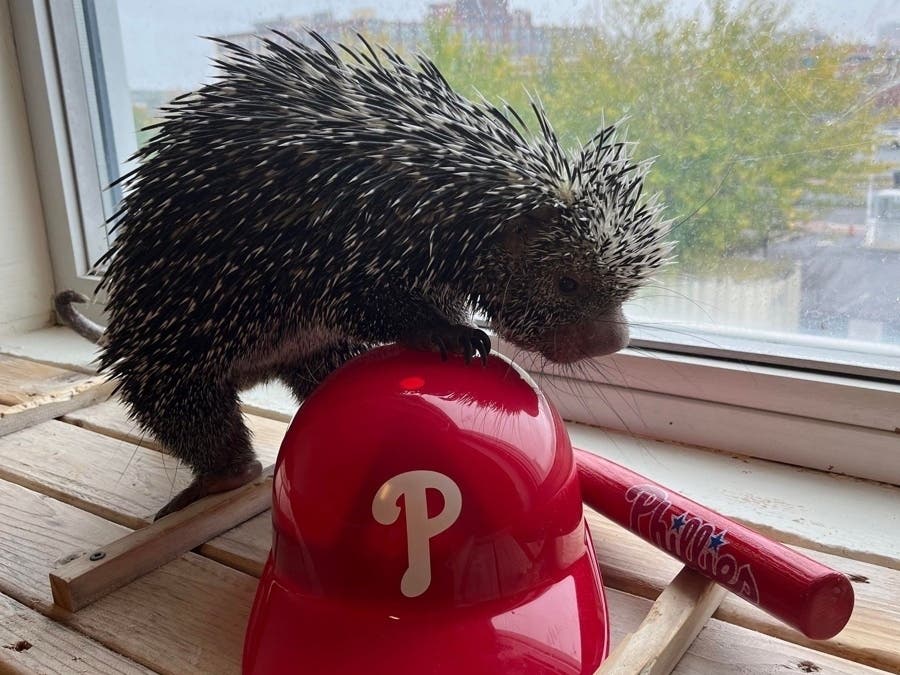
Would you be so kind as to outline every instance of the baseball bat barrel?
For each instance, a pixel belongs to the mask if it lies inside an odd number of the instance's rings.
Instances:
[[[847,576],[803,555],[622,466],[586,451],[574,449],[584,502],[600,513],[765,611],[812,639],[828,639],[838,634],[849,620],[854,604],[854,591]]]

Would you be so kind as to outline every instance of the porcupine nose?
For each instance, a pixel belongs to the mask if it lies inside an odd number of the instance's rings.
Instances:
[[[629,342],[629,333],[627,321],[620,307],[615,307],[589,320],[563,325],[553,331],[543,352],[544,356],[553,361],[560,363],[570,363],[587,358],[612,354],[626,347]]]

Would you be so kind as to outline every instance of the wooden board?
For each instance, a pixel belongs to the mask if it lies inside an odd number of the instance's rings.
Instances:
[[[8,355],[0,354],[0,437],[42,421],[49,420],[81,407],[105,400],[111,395],[114,385],[103,377],[81,373]]]
[[[0,439],[0,478],[52,497],[131,529],[141,528],[151,522],[158,509],[167,502],[171,494],[190,483],[190,475],[185,468],[178,469],[174,460],[168,455],[58,421],[50,421]],[[203,553],[216,560],[221,560],[242,571],[259,574],[262,570],[256,562],[248,563],[249,558],[236,556],[233,551],[241,551],[244,545],[234,542],[229,549],[220,550],[212,542],[200,548]],[[269,444],[261,447],[259,454],[273,460],[278,447]]]
[[[75,614],[69,613],[53,605],[47,575],[60,559],[74,550],[90,550],[121,537],[127,529],[53,499],[9,483],[0,482],[0,592],[96,640],[109,648],[159,672],[174,673],[238,673],[243,636],[257,579],[194,554],[188,554],[142,577]]]
[[[885,675],[885,671],[876,669],[784,641],[721,621],[712,618],[705,626],[672,672],[676,675],[700,674],[705,675],[776,675],[814,673],[818,675],[847,675],[854,673],[873,675]],[[618,592],[609,592],[610,599],[619,599]],[[616,605],[620,617],[625,602]],[[630,599],[635,596],[623,596]]]
[[[157,450],[162,449],[153,438],[141,432],[136,423],[129,418],[126,408],[116,397],[104,402],[71,412],[62,417],[63,421],[145,448]],[[284,422],[251,414],[245,414],[245,420],[252,435],[254,447],[264,465],[273,464],[276,458],[287,427]]]
[[[58,558],[74,548],[90,549],[121,536],[124,528],[58,501],[9,483],[0,482],[0,591],[49,616],[145,666],[164,673],[239,673],[244,632],[256,585],[254,578],[191,553],[146,575],[73,615],[52,606],[46,575]],[[715,622],[702,631],[674,672],[683,675],[748,672],[746,664],[753,663],[755,673],[783,673],[786,665],[808,661],[820,668],[822,673],[871,674],[871,669],[721,622]],[[645,618],[650,601],[611,590],[607,596],[615,639],[632,630]]]
[[[886,537],[883,533],[896,531],[900,487],[725,453],[642,439],[578,424],[568,424],[567,428],[574,446],[594,452],[631,469],[776,540],[900,570],[900,537]]]
[[[257,577],[262,575],[264,563],[271,547],[272,535],[272,516],[270,510],[211,540],[199,549],[200,553],[213,559]]]
[[[178,491],[187,486],[191,479],[190,471],[170,456],[85,430],[69,424],[52,420],[0,438],[0,477],[55,497],[130,528],[137,528],[151,521],[156,512]]]
[[[86,637],[80,633],[51,620],[5,595],[0,594],[0,672],[13,671],[65,675],[75,674],[92,675],[148,675],[153,672]]]
[[[663,591],[651,607],[646,617],[635,632],[628,634],[597,672],[597,675],[669,675],[680,660],[722,600],[727,591],[713,581],[690,569],[685,567]]]
[[[815,642],[733,594],[728,594],[714,616],[724,620],[796,643],[894,672],[900,672],[900,571],[797,547],[791,547],[848,575],[853,583],[856,600],[853,615],[842,632],[830,640]],[[679,562],[593,511],[586,510],[594,540],[597,557],[606,583],[620,590],[654,600],[681,566]]]
[[[170,456],[131,442],[89,431],[72,424],[52,420],[0,438],[0,477],[53,496],[110,520],[136,529],[151,521],[156,512],[177,492],[189,484],[191,477],[189,469]],[[263,464],[271,464],[277,456],[278,446],[274,443],[275,437],[267,428],[267,420],[263,420],[257,440],[257,450]]]
[[[719,618],[799,644],[878,667],[900,672],[900,572],[866,563],[796,547],[800,551],[849,575],[855,580],[856,607],[849,623],[839,635],[827,641],[813,641],[735,596],[727,596],[715,616]],[[605,582],[613,588],[654,600],[681,567],[677,561],[606,519],[587,510]],[[121,511],[123,486],[119,480],[120,468],[98,475],[89,473],[92,465],[105,464],[104,441],[80,436],[78,454],[71,453],[64,472],[60,463],[54,471],[57,489],[64,489],[68,494],[63,498],[95,512]],[[271,542],[271,516],[263,514],[202,546],[200,553],[254,576],[260,575]],[[72,413],[79,423],[100,431],[107,429],[121,430],[125,410],[113,401]],[[262,431],[257,440],[264,439],[276,451],[286,424],[260,418]],[[168,492],[160,474],[144,477],[144,483],[153,494]],[[31,457],[35,446],[47,445],[36,430],[28,448],[18,456]],[[0,476],[7,465],[0,438]],[[135,456],[152,455],[146,461],[154,460],[152,451],[138,450]],[[121,516],[113,516],[115,522],[129,522]],[[107,491],[96,491],[99,485],[108,485]],[[95,452],[100,453],[97,460],[92,459]],[[123,446],[117,446],[119,456]],[[90,479],[78,478],[86,474]]]
[[[259,478],[236,489],[208,496],[126,535],[96,551],[81,553],[64,562],[51,572],[49,579],[55,603],[68,611],[77,611],[100,598],[164,564],[204,544],[210,539],[259,514],[270,509],[272,490],[272,467],[268,467]]]
[[[10,477],[118,522],[138,527],[167,499],[171,484],[170,461],[156,452],[134,446],[129,442],[87,433],[84,429],[64,430],[61,422],[52,422],[0,441],[0,476]],[[823,643],[813,642],[737,598],[728,596],[716,616],[797,643],[888,669],[900,668],[898,629],[900,618],[900,573],[876,566],[804,550],[807,554],[870,583],[856,582],[857,606],[849,625],[839,636]],[[680,566],[675,560],[595,514],[589,513],[604,576],[610,586],[654,600]],[[270,544],[270,514],[263,514],[201,547],[200,553],[249,574],[260,575]],[[122,431],[126,417],[120,404],[110,401],[72,414],[79,424],[101,431],[112,428],[115,436],[129,438]],[[257,435],[257,441],[263,439],[274,454],[287,425],[260,417],[263,433]],[[66,447],[62,458],[46,452],[51,447]]]

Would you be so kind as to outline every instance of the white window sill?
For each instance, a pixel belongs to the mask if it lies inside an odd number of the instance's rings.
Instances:
[[[709,507],[783,541],[900,569],[900,487],[728,453],[701,449],[672,442],[662,442],[633,437],[620,432],[582,424],[568,423],[573,445],[600,454]],[[94,346],[67,329],[56,327],[21,335],[0,337],[0,352],[87,371],[93,371]],[[268,416],[288,420],[296,408],[287,390],[277,383],[254,388],[241,396],[246,408]]]

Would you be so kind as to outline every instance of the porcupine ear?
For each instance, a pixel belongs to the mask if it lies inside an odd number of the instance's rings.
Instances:
[[[551,228],[558,222],[560,215],[559,211],[552,206],[544,205],[512,219],[504,227],[502,231],[502,244],[505,250],[515,257],[522,255],[529,241],[539,234]]]

